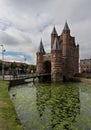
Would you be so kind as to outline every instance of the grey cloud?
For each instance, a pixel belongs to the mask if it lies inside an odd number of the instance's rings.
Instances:
[[[3,19],[0,19],[0,29],[4,31],[11,26],[12,26],[12,23]]]
[[[0,42],[5,45],[11,46],[15,46],[19,44],[18,40],[4,32],[0,32]]]
[[[84,21],[90,18],[89,16],[90,16],[91,8],[90,4],[91,6],[91,1],[86,0],[88,1],[82,0],[80,1],[78,2],[77,0],[77,2],[74,7],[74,8],[71,9],[70,16],[69,18],[74,22],[76,23],[82,21]]]
[[[63,0],[4,0],[0,0],[1,5],[0,12],[0,17],[1,21],[0,26],[0,30],[4,30],[4,32],[0,32],[0,41],[1,41],[8,46],[7,47],[13,50],[16,49],[20,51],[22,50],[32,57],[32,62],[35,62],[35,57],[37,48],[39,44],[41,36],[43,38],[45,49],[50,52],[50,35],[53,26],[55,23],[58,33],[61,34],[62,30],[63,29],[65,20],[67,19],[71,30],[72,35],[76,37],[76,42],[80,44],[80,57],[86,57],[91,56],[90,54],[89,47],[91,50],[91,42],[90,44],[91,38],[90,36],[91,32],[91,28],[90,24],[91,22],[91,18],[90,14],[91,10],[90,5],[91,7],[91,1],[89,0],[69,0],[71,1]],[[16,48],[14,48],[14,45],[17,45]]]
[[[12,9],[12,10],[16,12],[19,11],[20,13],[24,13],[24,15],[27,11],[28,14],[31,13],[39,12],[45,8],[47,5],[48,7],[48,3],[49,4],[51,0],[45,0],[47,1],[41,0],[36,0],[38,1],[34,0],[7,0],[3,3],[6,4]]]

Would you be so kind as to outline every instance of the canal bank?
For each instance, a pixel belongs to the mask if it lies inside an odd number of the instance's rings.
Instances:
[[[23,128],[20,123],[18,119],[12,103],[8,94],[8,91],[9,81],[1,81],[0,79],[0,130],[23,130]]]
[[[19,120],[18,120],[16,115],[14,114],[16,113],[13,108],[12,105],[11,101],[8,102],[9,99],[10,101],[8,94],[7,96],[8,92],[8,88],[9,82],[5,81],[0,81],[0,130],[21,130],[23,129],[19,122]],[[50,87],[45,88],[47,87],[44,88],[46,89],[42,88],[42,91],[41,91],[41,87],[40,86],[37,90],[39,94],[37,94],[37,96],[39,95],[40,97],[40,98],[38,101],[39,107],[38,105],[38,109],[42,110],[40,108],[42,107],[40,103],[41,102],[42,102],[46,101],[45,100],[44,98],[44,101],[42,99],[41,101],[42,97],[45,96],[43,97],[47,98],[49,97],[46,97],[46,93],[48,96],[48,94],[51,90],[49,89]],[[90,83],[91,85],[91,79],[85,79],[81,78],[81,82]],[[32,90],[35,89],[36,89],[34,85],[34,87],[30,85],[28,85],[28,86],[29,90],[31,87],[31,90],[35,91],[36,90]],[[17,86],[19,83],[22,84],[22,81],[21,83],[16,81],[16,83],[11,85],[11,87],[16,84]],[[43,103],[43,108],[47,108],[44,106],[47,104]],[[31,99],[28,103],[28,104],[31,103]],[[41,97],[40,95],[41,93],[42,92],[43,93],[43,96],[41,94]],[[32,97],[31,91],[30,91],[29,95],[30,93]],[[84,90],[85,89],[86,85],[85,86],[85,88],[83,85]],[[49,111],[48,113],[45,114],[48,114],[49,112],[49,116],[50,115]],[[25,115],[26,115],[25,117],[27,116],[27,112]],[[24,87],[28,88],[26,87],[27,85],[26,83],[26,86]],[[40,110],[40,114],[41,116],[41,112]],[[58,95],[57,93],[56,97]],[[61,95],[61,90],[60,93]],[[35,95],[34,93],[33,96]],[[27,96],[26,99],[27,101]],[[54,106],[55,108],[55,103]],[[47,92],[48,90],[48,93]],[[29,100],[29,97],[28,98]]]

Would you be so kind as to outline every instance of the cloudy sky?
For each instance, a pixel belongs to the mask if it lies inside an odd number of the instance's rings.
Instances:
[[[91,58],[91,0],[0,0],[0,45],[3,44],[6,51],[4,54],[4,59],[7,61],[18,61],[25,62],[25,58],[27,63],[32,64],[36,64],[36,52],[40,42],[41,37],[43,40],[43,42],[46,52],[50,52],[50,35],[54,25],[56,26],[56,29],[59,35],[60,35],[62,31],[64,26],[65,20],[67,20],[69,27],[71,30],[71,35],[76,37],[76,43],[80,45],[80,59],[87,58]],[[1,55],[2,47],[0,49],[0,58],[1,60]]]

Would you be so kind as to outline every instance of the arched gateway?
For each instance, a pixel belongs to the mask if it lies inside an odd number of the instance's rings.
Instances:
[[[51,62],[50,61],[46,61],[43,63],[43,67],[44,73],[48,73],[46,74],[51,73]]]
[[[79,45],[76,45],[75,41],[75,37],[72,37],[70,34],[70,30],[68,25],[66,21],[65,24],[65,25],[61,34],[62,35],[58,35],[56,30],[55,25],[51,34],[51,53],[46,53],[43,46],[42,40],[41,39],[40,45],[37,52],[37,72],[38,74],[42,73],[40,74],[47,73],[51,73],[51,81],[56,82],[62,81],[62,79],[66,79],[74,76],[75,73],[78,73],[79,59]]]

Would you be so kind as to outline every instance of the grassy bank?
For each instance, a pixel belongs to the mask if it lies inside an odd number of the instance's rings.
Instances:
[[[9,82],[7,81],[0,81],[0,130],[23,130],[22,126],[20,125],[18,120],[16,116],[13,108],[12,103],[9,97],[8,92],[8,86]]]

